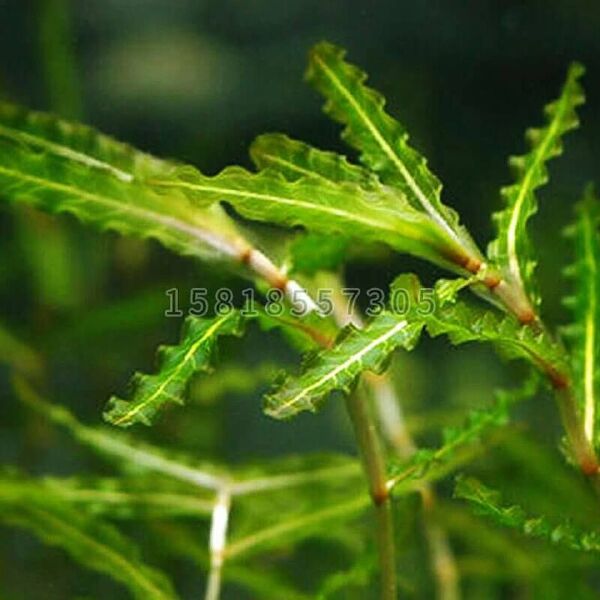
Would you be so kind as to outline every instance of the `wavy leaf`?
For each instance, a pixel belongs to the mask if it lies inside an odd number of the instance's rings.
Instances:
[[[286,180],[293,182],[303,178],[312,179],[316,182],[341,184],[345,183],[354,184],[366,189],[387,193],[373,173],[359,166],[349,163],[346,157],[336,153],[320,150],[302,142],[290,138],[283,134],[274,133],[262,135],[256,138],[250,147],[250,155],[257,168],[261,170],[268,169],[282,175]],[[296,238],[290,245],[289,251],[292,271],[311,275],[320,270],[334,270],[351,258],[356,252],[357,244],[345,236],[308,233]]]
[[[306,78],[327,100],[325,111],[328,115],[345,126],[342,136],[346,142],[360,151],[360,158],[364,164],[378,174],[383,182],[399,189],[414,207],[428,214],[440,230],[455,243],[458,255],[456,260],[465,264],[471,259],[479,264],[481,255],[465,228],[459,224],[457,214],[440,201],[441,183],[428,169],[425,159],[408,144],[408,133],[402,125],[384,111],[384,98],[377,92],[364,85],[366,74],[344,60],[345,51],[327,42],[322,42],[314,47],[310,54]]]
[[[538,206],[535,191],[549,180],[545,162],[562,153],[561,137],[580,124],[575,109],[584,102],[584,96],[579,81],[584,72],[583,66],[575,63],[569,69],[565,83],[558,99],[545,107],[548,124],[545,128],[527,130],[527,137],[532,149],[525,155],[511,157],[509,162],[516,172],[516,183],[504,188],[500,191],[507,207],[493,215],[499,235],[488,247],[488,256],[502,269],[507,280],[511,281],[527,294],[534,305],[539,305],[540,299],[534,288],[533,275],[536,263],[532,258],[531,245],[526,228],[529,218],[537,212]]]
[[[575,391],[583,417],[586,436],[594,445],[597,441],[598,412],[600,372],[598,366],[600,359],[600,278],[600,203],[592,187],[588,187],[581,202],[577,206],[577,221],[566,233],[571,239],[575,249],[575,263],[566,270],[566,274],[574,280],[574,295],[564,301],[572,310],[575,323],[564,329],[572,344],[572,363]]]
[[[136,178],[143,178],[166,170],[168,163],[103,134],[88,126],[63,120],[51,114],[33,111],[5,102],[0,102],[0,138],[14,141],[28,147],[41,154],[65,159],[69,162],[76,163],[95,170],[100,170],[110,174],[123,182],[131,182]]]
[[[115,425],[127,427],[137,423],[151,425],[158,412],[170,403],[183,404],[183,397],[190,379],[195,373],[209,371],[216,344],[220,336],[233,335],[241,335],[242,318],[239,312],[231,311],[226,314],[212,319],[203,319],[195,317],[188,317],[185,322],[180,343],[175,346],[164,346],[159,349],[160,360],[159,372],[155,375],[135,374],[133,381],[133,398],[127,401],[113,396],[108,403],[104,415],[105,420]]]
[[[282,289],[290,296],[299,296],[303,291],[297,283],[288,279],[265,254],[255,248],[217,202],[200,207],[190,202],[186,195],[173,188],[165,196],[164,189],[158,190],[146,182],[168,178],[176,166],[172,163],[158,159],[127,146],[84,126],[63,121],[49,115],[29,111],[10,105],[0,104],[0,194],[11,200],[30,202],[49,212],[69,212],[81,220],[95,225],[103,230],[114,230],[123,234],[156,239],[172,251],[208,260],[222,260],[233,266],[246,266],[258,280]],[[316,307],[304,293],[308,313]]]
[[[272,393],[265,398],[265,410],[268,415],[279,419],[291,417],[304,410],[315,412],[320,404],[329,393],[338,390],[348,394],[358,377],[365,370],[379,372],[389,355],[399,347],[410,349],[416,344],[423,324],[413,324],[390,313],[384,312],[372,320],[363,330],[358,330],[350,326],[343,332],[333,349],[323,351],[307,363],[302,374],[297,377],[289,377]]]
[[[224,200],[228,202],[245,218],[291,227],[301,226],[312,232],[349,237],[363,241],[384,243],[398,251],[410,253],[451,269],[456,268],[453,259],[457,251],[454,244],[427,215],[415,209],[393,189],[385,186],[376,190],[364,189],[352,183],[333,183],[306,177],[290,182],[277,172],[266,170],[254,175],[239,167],[229,167],[214,177],[207,177],[191,167],[183,167],[174,170],[168,179],[152,180],[157,188],[184,190],[200,207]]]
[[[375,174],[359,166],[352,164],[342,155],[332,152],[320,150],[300,141],[292,139],[283,134],[274,133],[259,136],[255,139],[250,148],[250,155],[257,168],[261,170],[268,169],[279,172],[287,181],[295,181],[306,177],[315,181],[339,183],[350,183],[355,184],[363,188],[376,190],[382,187]]]
[[[458,477],[454,493],[455,497],[466,500],[472,505],[477,514],[487,517],[496,523],[519,531],[526,536],[541,539],[556,545],[561,545],[575,550],[589,552],[600,552],[600,532],[592,531],[583,531],[567,521],[559,523],[553,523],[544,516],[536,517],[529,517],[519,505],[504,506],[499,492],[489,488],[474,478],[468,477]]]
[[[557,385],[565,385],[564,377],[570,372],[562,346],[556,342],[543,330],[519,323],[515,317],[483,306],[456,298],[456,294],[465,280],[454,287],[445,282],[434,290],[425,290],[415,275],[402,275],[396,279],[392,285],[392,299],[396,295],[407,300],[409,311],[405,317],[411,321],[424,323],[430,336],[447,335],[452,344],[456,345],[468,342],[485,342],[493,344],[504,356],[510,359],[520,358],[529,362],[546,374]]]
[[[21,490],[0,483],[0,520],[8,524],[24,528],[30,530],[46,544],[60,547],[70,554],[74,560],[86,567],[103,573],[124,585],[131,593],[133,597],[142,600],[162,600],[173,599],[177,597],[171,584],[164,574],[146,565],[142,560],[138,548],[114,527],[67,504],[54,501],[51,496],[46,495],[39,497],[29,495],[25,501]]]
[[[30,203],[46,211],[55,213],[68,212],[85,222],[104,230],[113,230],[125,235],[155,239],[171,250],[181,254],[208,259],[236,258],[248,245],[237,234],[228,217],[216,206],[201,210],[194,206],[182,195],[174,194],[168,197],[156,193],[136,180],[125,182],[103,169],[92,169],[89,165],[44,152],[22,142],[2,137],[0,132],[0,198]]]

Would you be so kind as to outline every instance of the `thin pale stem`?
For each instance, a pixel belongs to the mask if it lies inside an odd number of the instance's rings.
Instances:
[[[364,395],[356,391],[348,396],[346,400],[347,409],[352,422],[369,485],[370,493],[375,510],[377,522],[377,534],[381,575],[381,600],[397,600],[397,586],[394,531],[391,500],[387,486],[385,460],[382,445],[374,422],[369,412],[369,405]]]
[[[224,557],[226,546],[228,524],[231,501],[231,497],[228,491],[224,490],[217,494],[213,510],[211,523],[209,549],[210,551],[210,567],[205,596],[205,600],[219,600],[220,595]]]

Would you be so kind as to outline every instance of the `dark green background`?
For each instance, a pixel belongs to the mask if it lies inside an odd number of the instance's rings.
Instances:
[[[11,101],[80,118],[112,135],[158,155],[191,161],[210,174],[233,162],[248,165],[247,146],[258,133],[279,130],[322,147],[342,150],[337,127],[321,113],[321,99],[301,81],[310,45],[324,38],[348,48],[349,58],[369,72],[370,83],[386,95],[390,112],[400,118],[443,182],[445,201],[456,208],[482,247],[492,235],[490,212],[500,207],[499,186],[510,182],[506,156],[524,151],[523,130],[542,123],[541,107],[557,94],[570,60],[580,60],[588,68],[584,83],[589,101],[581,111],[583,128],[566,139],[566,155],[551,164],[551,184],[540,193],[541,209],[532,228],[538,247],[545,316],[556,325],[568,318],[559,301],[567,290],[560,274],[570,251],[560,234],[584,185],[598,175],[600,143],[600,10],[595,2],[451,2],[224,0],[83,0],[71,2],[0,0],[0,94]],[[30,246],[46,247],[43,234],[28,238],[13,210],[3,206],[0,212],[0,307],[3,323],[45,354],[48,375],[44,386],[51,398],[68,405],[89,422],[99,421],[102,404],[113,391],[123,392],[133,369],[150,370],[156,344],[176,340],[179,321],[163,319],[167,288],[177,286],[183,298],[191,287],[248,286],[168,253],[155,245],[132,244],[87,230],[62,218],[70,249],[66,263],[51,264],[34,277],[36,255]],[[185,447],[204,457],[235,461],[309,449],[348,449],[352,446],[339,399],[334,399],[320,417],[305,416],[292,423],[273,423],[260,414],[260,394],[231,394],[221,406],[199,404],[168,414],[148,436],[167,445]],[[450,350],[443,341],[428,342],[398,366],[400,385],[411,413],[422,414],[425,407],[443,414],[490,402],[493,385],[510,381],[516,369],[503,367],[486,348]],[[118,594],[109,583],[88,573],[73,575],[70,561],[58,550],[42,548],[28,536],[1,529],[0,578],[14,598],[65,598],[95,590]],[[43,424],[28,418],[11,395],[6,371],[0,371],[0,459],[37,473],[65,474],[105,468]],[[386,257],[379,266],[356,263],[347,270],[352,285],[384,287],[398,271],[418,269],[430,282],[439,272],[407,257]],[[253,333],[245,344],[227,345],[221,358],[225,364],[235,356],[251,364],[284,358],[291,364],[297,360],[277,339]],[[557,415],[547,398],[525,411],[532,435],[554,442],[557,437]],[[193,569],[179,565],[182,592],[197,594],[200,584]],[[58,297],[41,293],[53,281],[69,282]],[[437,439],[427,430],[424,439]]]

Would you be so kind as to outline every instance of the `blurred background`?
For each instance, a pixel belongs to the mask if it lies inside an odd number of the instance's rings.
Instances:
[[[390,111],[404,123],[444,185],[444,200],[456,208],[483,248],[492,235],[490,212],[500,207],[499,186],[511,182],[506,157],[525,151],[524,130],[542,123],[542,105],[556,97],[570,60],[585,64],[587,103],[581,110],[582,128],[567,137],[565,155],[551,164],[551,184],[540,192],[541,211],[531,226],[541,260],[539,270],[546,318],[557,326],[569,318],[560,303],[567,290],[559,272],[569,260],[569,245],[559,236],[585,183],[597,177],[600,151],[600,10],[594,2],[553,0],[521,2],[483,0],[426,2],[313,0],[0,0],[0,98],[87,123],[149,152],[194,163],[208,174],[234,163],[250,166],[246,148],[257,134],[278,130],[321,147],[347,152],[339,140],[339,128],[321,113],[321,100],[303,81],[307,50],[322,38],[346,47],[350,60],[368,71],[370,84],[385,93]],[[0,325],[41,353],[43,364],[24,350],[22,361],[43,372],[48,397],[69,406],[84,422],[100,423],[103,404],[112,393],[124,393],[133,370],[152,371],[156,345],[177,340],[180,320],[164,318],[168,288],[178,288],[184,309],[190,287],[250,287],[248,283],[170,254],[159,246],[95,233],[66,216],[60,219],[3,205],[0,211]],[[274,366],[296,365],[299,359],[278,337],[253,332],[243,343],[226,344],[219,363],[233,382],[224,397],[206,381],[193,390],[190,408],[168,413],[154,429],[137,433],[162,444],[186,449],[205,459],[235,462],[310,450],[348,450],[353,448],[341,401],[331,401],[319,416],[302,416],[289,424],[270,421],[260,413],[260,398]],[[506,368],[486,347],[452,349],[442,340],[424,342],[417,351],[393,364],[410,422],[421,441],[435,444],[440,425],[450,423],[468,407],[489,405],[495,387],[511,382],[519,367]],[[117,598],[121,592],[102,578],[86,572],[71,573],[70,561],[59,550],[44,548],[26,534],[0,528],[0,577],[11,598],[84,598],[91,588]],[[68,474],[105,468],[64,438],[23,411],[13,397],[6,370],[0,367],[0,460],[34,473]],[[400,271],[418,270],[429,283],[441,274],[433,268],[405,257],[384,255],[377,266],[358,260],[345,269],[351,286],[384,287]],[[547,397],[521,409],[532,435],[553,452],[559,434],[556,411]],[[191,567],[177,564],[183,589],[192,597],[202,588]],[[244,384],[243,370],[249,366],[262,378],[259,387]]]

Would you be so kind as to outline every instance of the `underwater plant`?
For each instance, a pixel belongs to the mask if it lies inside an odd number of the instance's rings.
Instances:
[[[566,235],[573,241],[574,263],[566,269],[573,290],[566,302],[572,309],[573,324],[560,330],[543,319],[534,248],[526,227],[538,209],[536,191],[548,181],[547,162],[561,153],[563,136],[578,126],[577,109],[584,99],[580,81],[584,68],[573,63],[557,99],[545,108],[545,126],[527,131],[528,151],[510,159],[515,181],[501,190],[503,207],[493,215],[497,235],[483,252],[453,209],[441,201],[442,186],[422,155],[410,145],[406,128],[385,110],[383,97],[365,84],[366,75],[346,60],[342,49],[324,41],[311,49],[306,79],[325,99],[325,113],[343,126],[342,139],[356,152],[357,162],[279,134],[260,135],[249,149],[255,172],[234,165],[210,176],[189,165],[153,157],[85,126],[5,103],[0,105],[0,199],[52,213],[69,213],[84,224],[120,235],[155,240],[175,253],[201,261],[255,285],[236,298],[232,290],[193,288],[179,342],[160,348],[155,373],[134,375],[128,398],[111,397],[104,408],[105,425],[85,425],[62,405],[43,398],[34,366],[38,355],[8,333],[0,333],[0,357],[13,368],[13,390],[24,404],[113,465],[116,474],[78,477],[35,476],[5,467],[0,478],[0,521],[30,530],[46,543],[61,547],[84,567],[102,572],[121,584],[136,598],[176,598],[181,591],[167,574],[170,559],[183,556],[206,569],[206,600],[219,599],[223,581],[230,582],[253,598],[364,598],[374,588],[386,600],[436,587],[438,598],[459,598],[462,577],[473,597],[485,597],[483,580],[490,563],[470,564],[464,557],[474,540],[451,543],[459,534],[477,529],[477,543],[506,562],[502,576],[525,580],[533,598],[557,588],[558,564],[579,574],[576,597],[594,597],[588,583],[600,545],[593,507],[600,486],[597,354],[600,349],[599,202],[591,186],[585,190]],[[302,367],[275,376],[254,366],[230,376],[217,369],[212,377],[224,395],[229,384],[257,386],[266,378],[273,383],[263,402],[265,415],[288,420],[305,411],[315,412],[336,393],[344,399],[360,457],[329,454],[299,456],[228,466],[143,440],[135,425],[152,426],[167,409],[180,410],[191,387],[213,370],[217,349],[255,331],[280,333],[291,348],[307,355]],[[407,424],[390,364],[416,348],[425,333],[457,345],[476,341],[494,346],[503,358],[520,360],[526,367],[514,373],[515,386],[466,416],[464,423],[444,430],[438,447],[417,447]],[[570,483],[554,491],[563,501],[559,515],[540,500],[538,513],[528,513],[530,500],[507,488],[508,502],[466,470],[499,443],[512,422],[515,404],[553,395],[565,433],[564,455],[574,471],[562,475],[560,460],[549,465],[550,479],[558,474]],[[449,273],[429,288],[414,274],[398,274],[388,290],[349,288],[340,272],[351,255],[374,247],[409,254]],[[346,565],[299,587],[286,574],[280,558],[316,538],[338,549]],[[412,557],[399,552],[400,526],[418,518],[430,564],[424,571],[433,584],[410,580]],[[149,565],[121,522],[136,521],[160,540],[166,567]],[[526,477],[536,478],[535,447],[517,432],[513,451]],[[177,288],[168,290],[169,316],[182,317]],[[453,503],[435,488],[456,473]],[[283,236],[284,259],[271,255],[270,236]],[[519,545],[535,543],[538,563]],[[203,545],[197,523],[209,523]]]

